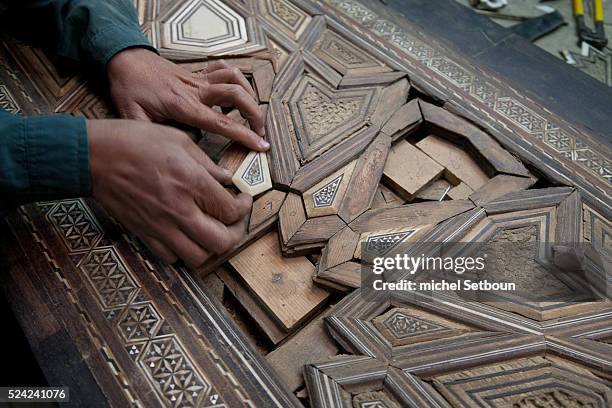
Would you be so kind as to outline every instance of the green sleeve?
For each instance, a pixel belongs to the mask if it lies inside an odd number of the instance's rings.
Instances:
[[[0,206],[7,208],[28,202],[91,195],[91,179],[89,165],[87,132],[85,119],[63,115],[29,117],[25,118],[0,110],[0,202]]]
[[[136,12],[130,0],[15,0],[10,2],[6,20],[17,33],[26,37],[32,37],[54,51],[59,56],[91,64],[100,69],[104,69],[108,61],[121,50],[132,47],[143,47],[155,51],[140,29]]]

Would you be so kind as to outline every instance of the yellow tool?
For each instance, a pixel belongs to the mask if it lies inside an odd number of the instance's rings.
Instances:
[[[584,4],[583,0],[573,0],[573,5],[574,15],[576,19],[577,29],[580,42],[586,42],[599,49],[603,49],[607,45],[608,41],[605,34],[604,21],[603,0],[593,0],[594,14],[594,22],[595,30],[590,29],[586,24],[584,20]]]

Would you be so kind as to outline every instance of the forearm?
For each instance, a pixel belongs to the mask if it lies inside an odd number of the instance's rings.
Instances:
[[[24,118],[0,111],[0,198],[3,207],[12,206],[34,201],[47,200],[89,195],[91,191],[91,185],[88,154],[88,139],[85,119],[61,115]]]
[[[23,22],[28,21],[27,27],[36,26],[35,33],[44,33],[44,37],[36,39],[45,42],[58,56],[89,63],[103,70],[107,63],[115,54],[124,49],[132,47],[144,47],[154,50],[140,29],[136,12],[133,6],[129,0],[106,0],[102,1],[80,0],[20,0],[10,3],[12,16],[10,20],[17,26],[24,26]],[[31,34],[33,30],[29,29],[25,34]]]

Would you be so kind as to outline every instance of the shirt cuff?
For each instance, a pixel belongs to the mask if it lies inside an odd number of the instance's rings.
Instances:
[[[47,200],[91,195],[91,180],[89,160],[89,151],[86,122],[85,118],[60,115],[53,116],[37,116],[25,118],[24,139],[25,162],[30,186],[29,190],[33,200]]]
[[[128,48],[134,48],[138,47],[148,49],[156,53],[159,53],[150,43],[148,39],[140,30],[117,25],[110,25],[98,31],[86,40],[85,45],[85,49],[87,49],[92,61],[100,67],[105,68],[108,61],[118,53]]]

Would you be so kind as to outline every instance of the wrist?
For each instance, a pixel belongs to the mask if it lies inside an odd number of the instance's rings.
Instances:
[[[135,66],[144,59],[150,57],[152,54],[156,56],[158,55],[150,49],[141,47],[131,47],[123,50],[114,55],[107,63],[107,74],[110,79],[127,71],[131,68]]]

